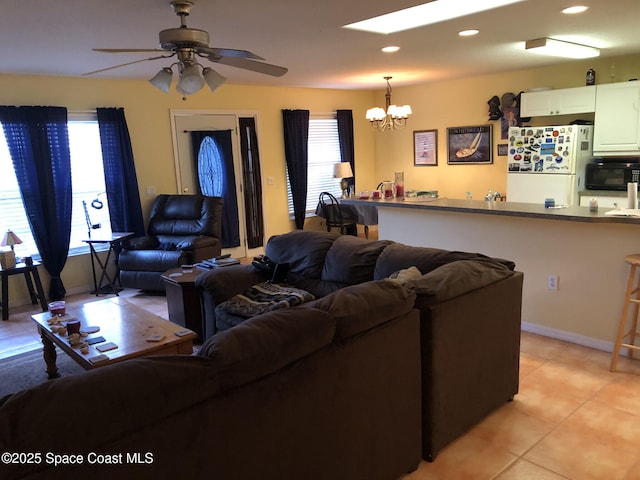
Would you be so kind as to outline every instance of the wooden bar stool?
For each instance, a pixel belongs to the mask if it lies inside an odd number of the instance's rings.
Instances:
[[[634,350],[640,350],[640,345],[635,344],[636,337],[640,336],[637,331],[638,315],[640,308],[640,281],[634,286],[636,282],[636,271],[638,266],[640,266],[640,254],[633,254],[625,257],[625,261],[630,265],[630,269],[623,307],[611,361],[610,370],[615,371],[617,366],[620,350],[623,347],[627,348],[627,357],[632,358]],[[630,329],[625,333],[630,305],[633,304],[633,311]],[[629,343],[622,343],[625,341]]]

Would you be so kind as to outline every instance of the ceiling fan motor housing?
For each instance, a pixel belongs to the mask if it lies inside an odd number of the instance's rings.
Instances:
[[[184,48],[209,47],[209,34],[205,31],[197,29],[187,28],[173,28],[171,29],[162,30],[159,34],[160,47],[165,50],[172,50],[178,48]]]

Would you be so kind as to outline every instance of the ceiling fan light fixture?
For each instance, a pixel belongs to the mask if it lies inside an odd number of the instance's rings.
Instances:
[[[205,67],[203,70],[203,77],[205,81],[212,93],[224,83],[227,79],[223,76],[211,68]]]
[[[179,93],[186,95],[194,94],[204,87],[205,81],[199,71],[198,64],[192,63],[185,66],[180,74],[180,78],[176,87]]]
[[[288,72],[287,68],[263,62],[264,58],[246,50],[209,47],[209,35],[206,31],[188,27],[186,21],[196,0],[171,0],[169,3],[180,20],[180,27],[165,29],[159,32],[160,49],[121,48],[111,49],[92,49],[97,52],[119,53],[161,52],[162,54],[84,73],[83,75],[90,75],[142,62],[175,57],[176,61],[169,66],[162,69],[148,82],[166,93],[170,91],[173,73],[172,68],[177,65],[178,81],[175,89],[185,97],[201,90],[206,83],[212,92],[219,88],[227,79],[210,68],[205,68],[198,62],[198,58],[205,58],[212,62],[272,76],[279,77]]]
[[[165,67],[160,70],[154,77],[149,80],[150,83],[159,89],[168,94],[170,87],[173,73],[171,68]]]

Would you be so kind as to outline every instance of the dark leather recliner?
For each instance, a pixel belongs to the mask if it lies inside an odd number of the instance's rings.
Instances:
[[[164,291],[165,287],[160,275],[167,270],[186,264],[192,264],[221,254],[221,232],[222,198],[197,195],[159,195],[155,200],[151,212],[146,236],[129,239],[123,242],[123,249],[119,256],[120,280],[123,287],[154,291]]]

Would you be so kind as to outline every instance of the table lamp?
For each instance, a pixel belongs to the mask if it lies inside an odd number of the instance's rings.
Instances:
[[[353,173],[349,162],[341,162],[334,165],[334,178],[341,178],[342,198],[348,198],[347,190],[349,185],[348,184],[347,178],[353,178]]]
[[[0,252],[0,266],[4,269],[12,268],[16,266],[16,261],[14,249],[14,245],[23,243],[22,242],[19,237],[13,232],[9,229],[4,236],[0,242],[0,246],[10,246],[11,250],[5,251]]]

